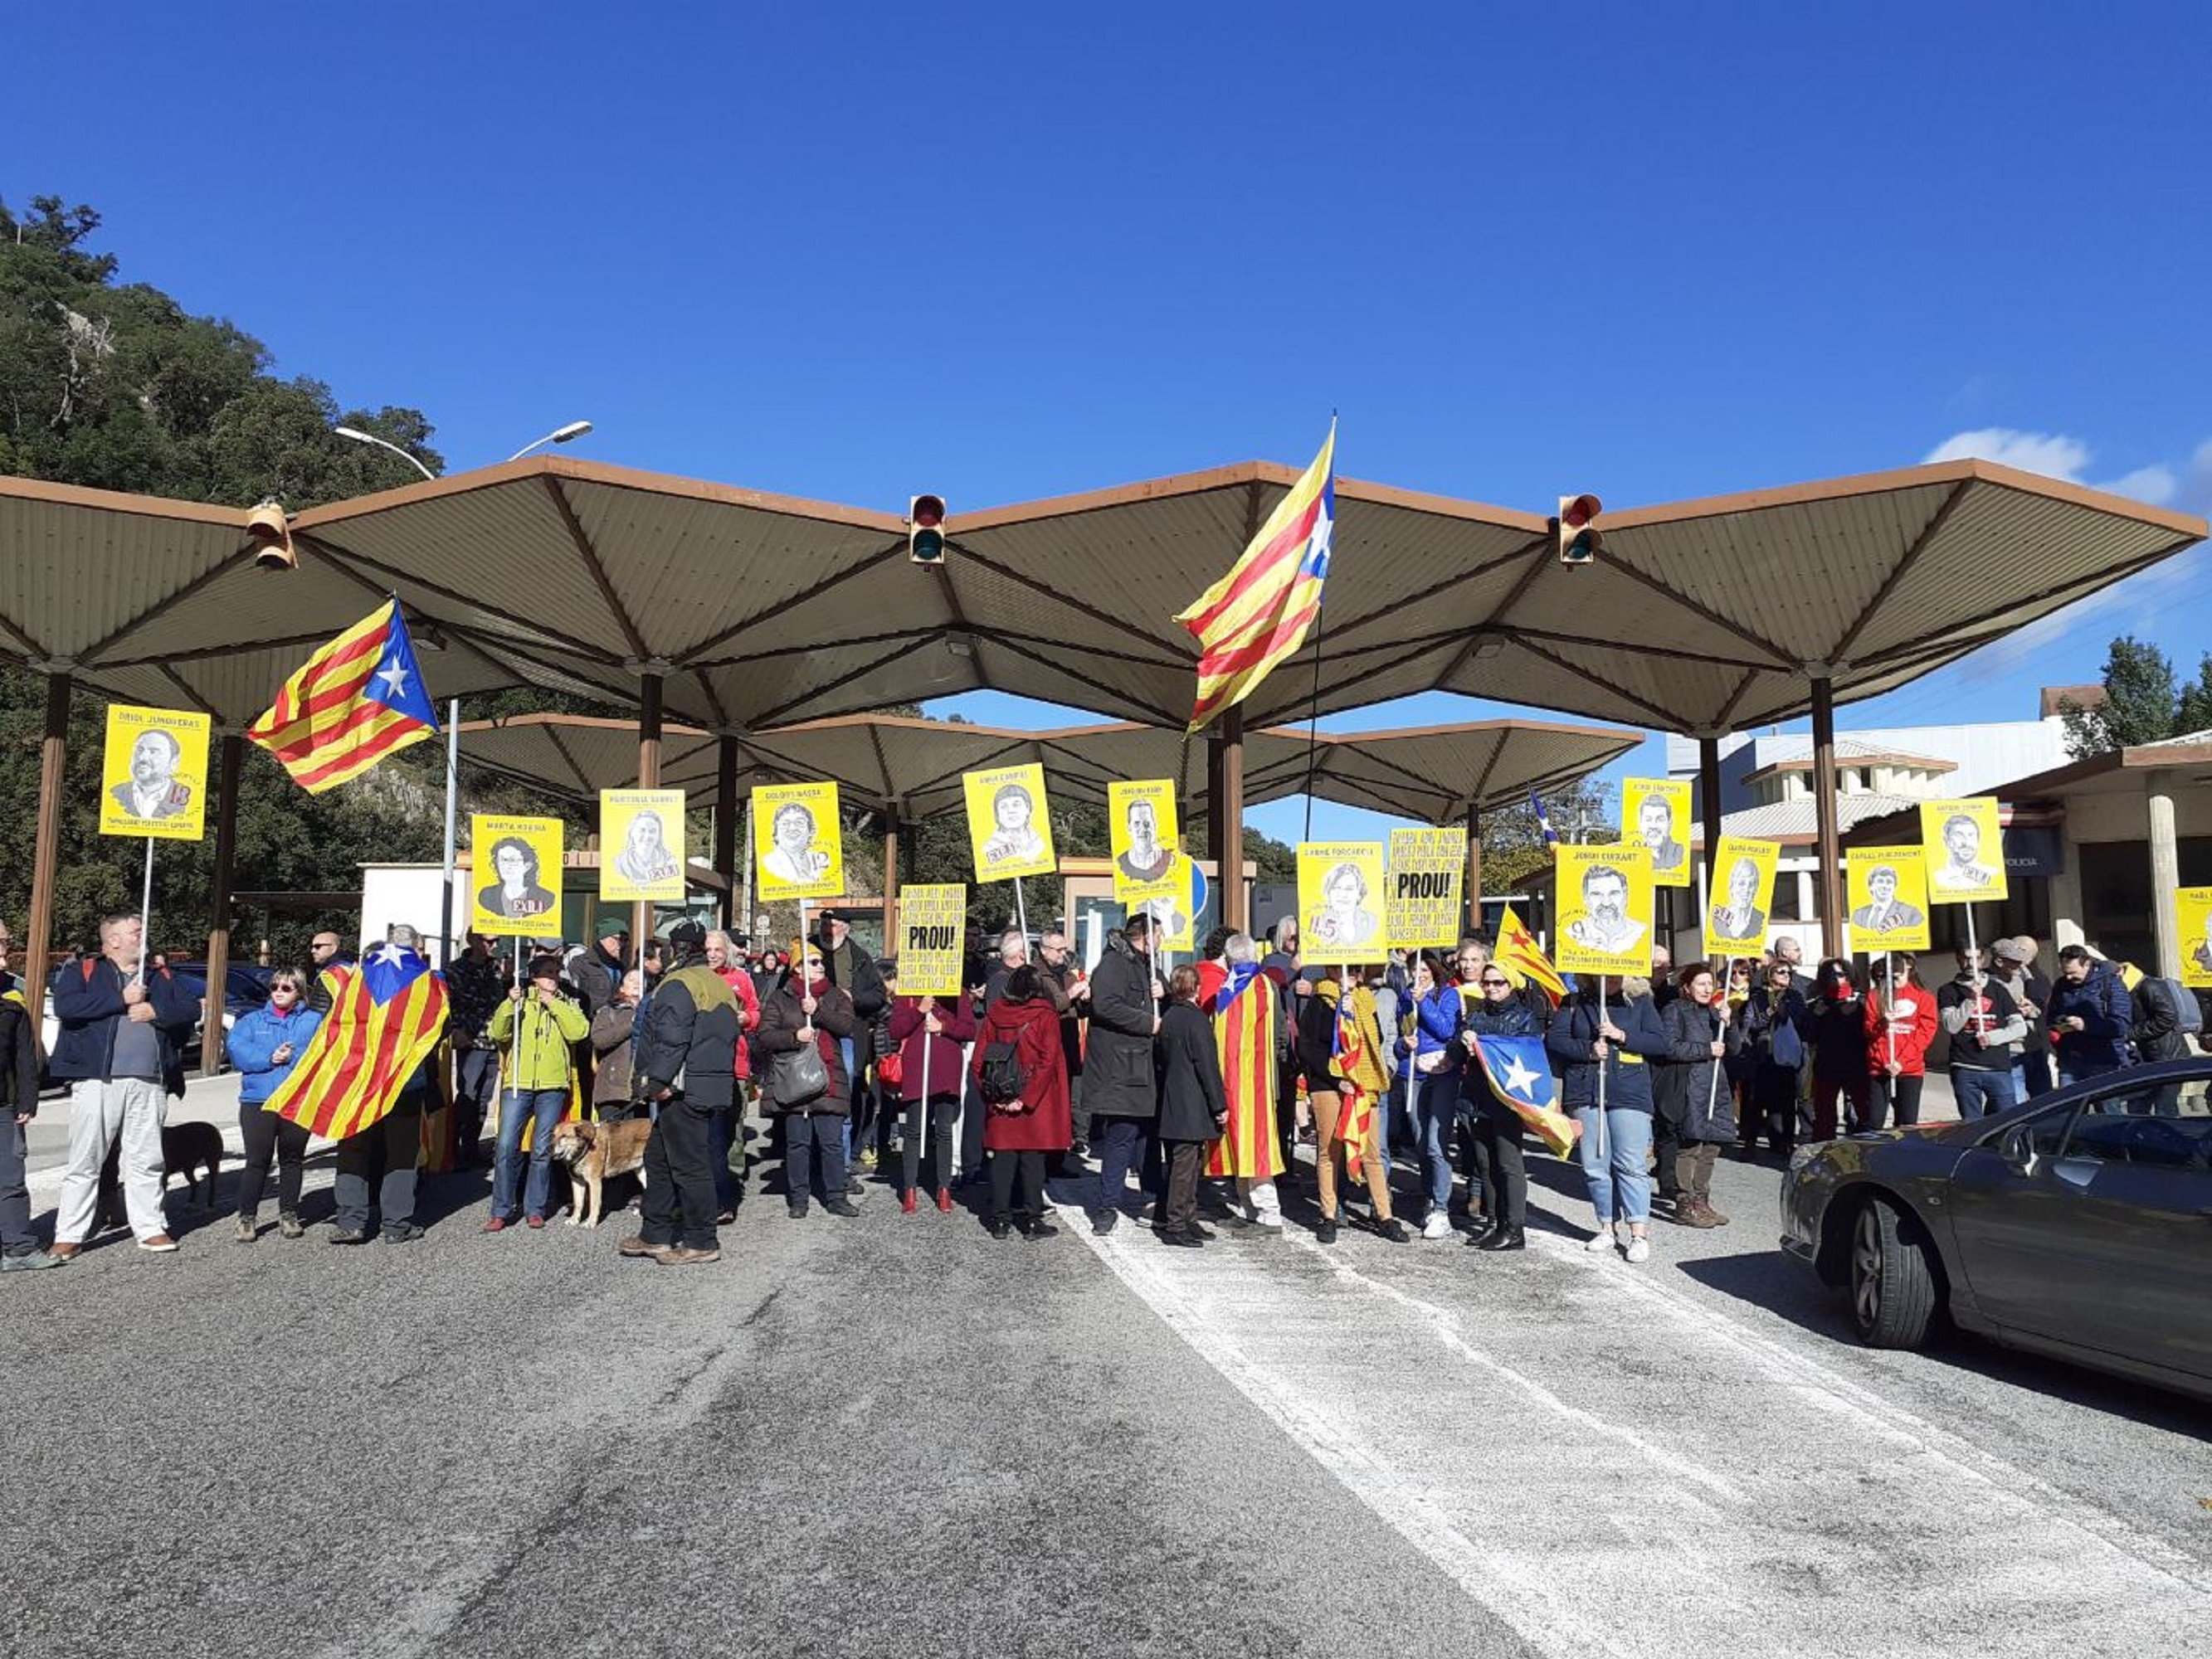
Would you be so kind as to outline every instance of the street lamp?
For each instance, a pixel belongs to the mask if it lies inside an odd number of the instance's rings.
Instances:
[[[415,455],[404,449],[370,433],[343,426],[333,428],[334,435],[344,440],[380,447],[402,458],[417,469],[426,479],[435,481],[437,476]]]
[[[527,445],[507,459],[510,462],[522,459],[535,450],[548,445],[563,445],[588,434],[593,429],[590,421],[576,421],[564,425]]]

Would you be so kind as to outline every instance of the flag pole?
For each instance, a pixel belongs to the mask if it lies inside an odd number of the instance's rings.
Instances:
[[[457,868],[458,778],[460,702],[457,696],[448,703],[448,736],[445,808],[443,870],[443,902],[441,912],[441,966],[450,970],[455,957],[453,951],[453,887]]]

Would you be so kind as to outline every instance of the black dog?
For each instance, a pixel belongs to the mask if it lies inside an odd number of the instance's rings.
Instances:
[[[165,1191],[169,1176],[182,1174],[187,1182],[188,1199],[200,1204],[201,1170],[204,1170],[207,1206],[213,1207],[216,1175],[225,1152],[222,1133],[214,1125],[197,1121],[165,1126],[161,1132]],[[100,1173],[95,1220],[100,1228],[128,1224],[119,1181],[119,1136],[111,1145]]]

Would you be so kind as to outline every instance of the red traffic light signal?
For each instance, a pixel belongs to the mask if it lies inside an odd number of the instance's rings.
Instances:
[[[946,542],[943,528],[946,512],[945,501],[938,495],[924,494],[911,497],[908,521],[909,560],[919,564],[940,565],[944,562]]]
[[[1562,565],[1578,566],[1592,563],[1602,545],[1602,535],[1595,524],[1601,510],[1601,501],[1592,493],[1559,497],[1559,512],[1550,524],[1556,556]]]

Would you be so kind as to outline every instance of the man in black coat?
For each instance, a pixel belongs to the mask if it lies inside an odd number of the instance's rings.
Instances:
[[[1115,1224],[1129,1171],[1142,1167],[1145,1142],[1158,1110],[1153,1044],[1163,990],[1151,963],[1149,918],[1140,911],[1107,937],[1106,946],[1091,978],[1089,1036],[1085,1060],[1085,1090],[1095,1145],[1101,1160],[1100,1199],[1091,1217],[1095,1233],[1109,1233]]]
[[[634,1060],[633,1087],[639,1098],[658,1108],[645,1154],[645,1217],[641,1232],[621,1242],[619,1253],[676,1265],[717,1261],[720,1256],[715,1232],[718,1202],[712,1167],[711,1124],[716,1111],[727,1109],[735,1100],[734,1060],[741,1024],[741,1012],[732,989],[704,960],[706,929],[688,919],[672,927],[668,943],[672,959],[638,1018],[643,1028]]]

